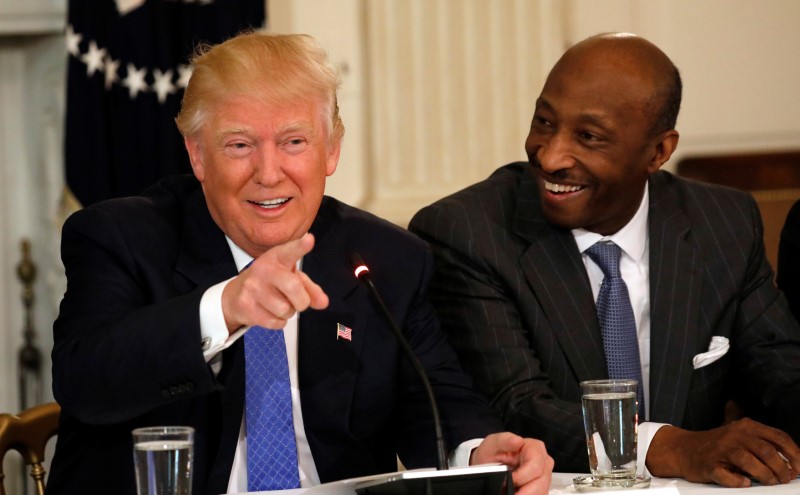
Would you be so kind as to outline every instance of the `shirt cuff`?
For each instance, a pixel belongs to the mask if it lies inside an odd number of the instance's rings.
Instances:
[[[225,287],[232,279],[232,278],[215,285],[206,290],[201,299],[199,311],[200,315],[200,323],[201,345],[206,362],[211,363],[218,354],[238,340],[245,331],[244,327],[229,335],[222,308],[222,294]]]
[[[637,474],[642,475],[651,476],[645,465],[647,452],[651,442],[656,433],[662,426],[666,426],[668,424],[649,422],[645,422],[638,425],[637,442]]]
[[[479,446],[483,442],[482,438],[468,440],[460,444],[450,455],[448,461],[449,466],[454,467],[468,467],[470,464],[470,458],[473,450]]]

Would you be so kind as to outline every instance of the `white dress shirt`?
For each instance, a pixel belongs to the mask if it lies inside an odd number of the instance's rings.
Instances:
[[[601,268],[585,253],[588,248],[600,241],[612,241],[621,248],[620,269],[621,275],[627,286],[635,319],[640,356],[645,408],[645,417],[638,430],[638,444],[637,469],[639,473],[644,472],[646,455],[650,443],[657,430],[665,424],[645,422],[649,415],[650,333],[650,300],[648,220],[649,192],[646,184],[642,200],[636,213],[628,223],[613,235],[605,236],[582,229],[573,229],[572,233],[576,241],[589,277],[593,294],[596,302],[604,275]]]
[[[304,428],[298,383],[297,358],[298,315],[296,312],[288,321],[284,329],[284,333],[290,377],[293,421],[298,453],[298,468],[301,488],[321,484]],[[204,356],[215,374],[221,370],[222,351],[231,345],[245,333],[247,328],[240,329],[229,336],[222,309],[222,291],[232,278],[208,288],[201,299],[200,310],[201,341],[203,342]],[[240,493],[247,492],[247,440],[245,418],[243,414],[239,436],[228,486],[228,493]],[[481,443],[482,439],[473,439],[463,443],[451,453],[449,460],[451,466],[467,466],[473,449]],[[243,269],[254,259],[225,236],[239,272]],[[302,258],[298,263],[298,270],[302,264]]]

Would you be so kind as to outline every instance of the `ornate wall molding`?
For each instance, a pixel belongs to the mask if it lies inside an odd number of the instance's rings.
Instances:
[[[561,50],[551,42],[560,38],[561,12],[550,1],[532,2],[523,0],[471,1],[382,0],[365,2],[365,38],[369,110],[367,114],[369,183],[366,208],[403,226],[420,207],[487,176],[496,168],[510,161],[526,159],[523,147],[534,104],[552,57],[549,52]]]

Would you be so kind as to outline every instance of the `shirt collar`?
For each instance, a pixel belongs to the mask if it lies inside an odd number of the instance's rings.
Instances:
[[[646,183],[644,193],[638,209],[630,221],[613,235],[605,236],[582,229],[575,229],[571,230],[581,253],[596,243],[602,241],[610,241],[616,244],[637,263],[641,262],[645,252],[647,232],[649,201],[649,188]]]
[[[228,244],[233,257],[238,272],[240,272],[250,264],[254,259],[237,245],[226,235],[225,238]],[[302,258],[296,263],[297,269],[301,269],[302,265]]]
[[[228,244],[236,265],[237,272],[240,272],[254,259],[244,251],[238,246],[227,236],[225,236],[226,240]]]

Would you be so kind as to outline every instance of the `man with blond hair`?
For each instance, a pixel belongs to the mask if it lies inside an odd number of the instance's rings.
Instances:
[[[497,461],[510,465],[518,492],[543,495],[548,488],[552,463],[541,442],[504,432],[489,406],[471,387],[424,296],[432,268],[432,259],[421,240],[382,220],[324,195],[325,180],[337,167],[344,128],[336,104],[337,75],[319,46],[308,36],[246,33],[198,54],[178,119],[195,175],[167,178],[137,197],[106,201],[74,214],[63,227],[62,254],[69,284],[54,328],[53,375],[55,397],[62,406],[61,428],[48,486],[50,493],[135,493],[130,431],[141,426],[179,424],[195,427],[193,493],[243,492],[304,486],[396,470],[396,455],[408,467],[435,466],[434,432],[427,395],[368,290],[355,279],[348,258],[357,251],[372,268],[372,278],[433,384],[451,460],[456,466]],[[279,451],[278,444],[287,449],[280,462],[259,457]]]

